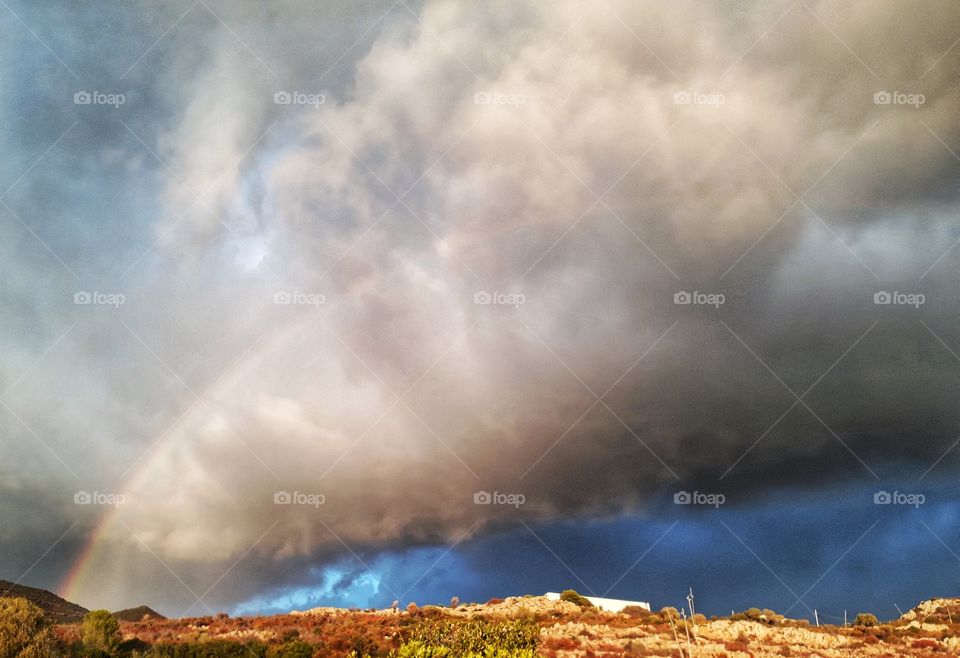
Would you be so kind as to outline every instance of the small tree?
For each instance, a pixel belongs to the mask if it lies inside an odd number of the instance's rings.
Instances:
[[[0,598],[0,658],[47,658],[54,655],[55,640],[52,632],[44,617],[42,610],[24,598]]]
[[[680,614],[677,608],[670,606],[666,606],[661,609],[659,613],[662,618],[668,622],[679,621],[680,617]]]
[[[582,607],[592,607],[592,603],[585,597],[581,595],[575,590],[571,589],[567,589],[562,592],[560,596],[561,600],[570,602]]]
[[[82,629],[82,639],[84,647],[94,654],[111,655],[118,649],[121,639],[119,628],[119,622],[106,610],[96,610],[88,613],[83,620]]]
[[[870,613],[859,613],[856,617],[853,623],[854,626],[865,627],[871,627],[875,626],[879,623],[876,616]]]

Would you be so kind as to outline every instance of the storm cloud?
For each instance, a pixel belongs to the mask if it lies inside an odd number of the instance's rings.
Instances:
[[[291,1],[266,11],[254,3],[74,10],[83,20],[66,20],[50,8],[12,6],[3,27],[17,38],[4,48],[4,144],[16,156],[4,165],[0,259],[3,277],[0,520],[18,572],[66,531],[58,559],[39,567],[51,580],[75,565],[70,593],[92,603],[228,606],[305,577],[318,565],[410,546],[447,545],[523,524],[643,511],[652,495],[699,486],[745,505],[766,484],[809,486],[849,478],[898,479],[905,464],[930,466],[957,440],[956,207],[960,120],[956,4],[636,2],[338,3],[322,9]],[[123,494],[119,508],[74,505],[77,491]],[[75,92],[124,93],[122,105],[74,104]],[[114,51],[91,37],[106,28],[93,16],[108,16],[118,35]],[[484,492],[521,495],[523,504],[485,504]],[[24,51],[33,75],[17,66]]]

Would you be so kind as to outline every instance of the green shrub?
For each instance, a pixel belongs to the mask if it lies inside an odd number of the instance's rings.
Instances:
[[[530,620],[515,620],[496,622],[476,619],[464,621],[424,622],[414,628],[408,641],[400,648],[399,658],[442,658],[446,656],[453,658],[489,658],[522,658],[528,654],[532,656],[539,642],[539,626]]]
[[[119,622],[106,610],[97,610],[88,612],[83,621],[81,634],[84,647],[91,653],[111,655],[115,653],[120,645],[121,639],[119,628]]]
[[[0,598],[0,658],[46,658],[54,656],[55,640],[52,632],[44,617],[43,613],[39,608],[23,598]]]
[[[575,590],[571,589],[567,589],[562,592],[560,596],[561,600],[570,602],[582,607],[592,607],[592,605],[588,599],[580,594]]]
[[[314,651],[313,647],[308,643],[298,639],[290,639],[282,644],[271,648],[267,653],[267,658],[312,658]]]
[[[861,627],[871,627],[875,626],[879,623],[877,617],[870,613],[859,613],[855,618],[853,625]]]
[[[396,658],[447,658],[450,654],[449,648],[441,646],[431,646],[417,640],[411,640],[400,647],[395,654]]]
[[[489,645],[485,646],[479,651],[470,651],[466,653],[454,653],[449,647],[431,645],[415,640],[411,640],[403,645],[395,652],[391,654],[392,658],[537,658],[534,649],[511,649]]]
[[[144,658],[267,658],[267,647],[259,642],[242,642],[226,640],[210,640],[201,642],[187,643],[161,643],[155,644],[144,654]]]

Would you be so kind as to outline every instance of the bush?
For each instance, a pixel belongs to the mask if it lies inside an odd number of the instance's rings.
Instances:
[[[266,646],[258,642],[242,642],[223,640],[211,640],[202,642],[175,644],[162,643],[156,644],[144,654],[144,658],[264,658],[267,654]]]
[[[535,623],[525,620],[494,622],[482,620],[471,620],[460,622],[425,622],[414,629],[409,640],[401,647],[398,658],[443,658],[447,656],[459,658],[523,658],[528,655],[532,657],[539,642],[539,626]]]
[[[88,613],[83,620],[82,629],[82,639],[84,647],[90,652],[111,655],[117,651],[121,641],[119,622],[106,610],[96,610]]]
[[[314,651],[313,646],[299,639],[291,639],[275,647],[271,647],[267,654],[268,658],[312,658]]]
[[[870,613],[859,613],[855,618],[853,625],[860,627],[871,627],[875,626],[879,623],[877,617]]]
[[[680,613],[676,608],[671,606],[661,608],[659,615],[664,621],[678,621],[680,618]]]
[[[450,649],[440,646],[430,646],[416,640],[411,640],[400,647],[396,654],[396,658],[447,658],[450,654]]]
[[[55,640],[52,632],[41,610],[24,598],[0,598],[0,658],[45,658],[54,656]]]
[[[400,647],[398,651],[392,654],[393,658],[536,658],[535,652],[531,649],[509,649],[488,645],[477,651],[470,651],[466,653],[454,653],[449,648],[442,646],[429,645],[416,640],[411,640]]]
[[[622,614],[632,618],[642,618],[651,615],[650,611],[641,606],[630,605],[624,607],[621,611]]]
[[[592,605],[588,599],[580,594],[575,590],[571,589],[567,589],[562,592],[560,596],[561,600],[570,602],[582,607],[592,607]]]

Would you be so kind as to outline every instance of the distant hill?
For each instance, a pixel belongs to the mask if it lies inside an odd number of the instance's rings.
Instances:
[[[78,622],[82,620],[88,610],[83,607],[68,601],[46,590],[16,584],[0,579],[0,597],[14,597],[25,598],[43,610],[47,618],[52,622],[57,624]]]
[[[149,607],[144,605],[126,609],[112,613],[113,616],[122,621],[136,622],[143,621],[145,618],[149,620],[165,620],[167,618]]]

